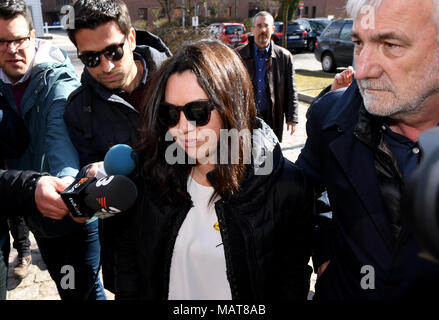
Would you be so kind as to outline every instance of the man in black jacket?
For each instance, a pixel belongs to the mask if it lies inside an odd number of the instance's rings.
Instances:
[[[15,214],[34,214],[38,211],[43,215],[49,218],[56,219],[61,219],[67,214],[68,210],[61,198],[59,193],[67,187],[67,183],[58,178],[47,176],[31,171],[26,171],[4,170],[0,169],[0,211],[1,215],[6,213],[10,215]],[[0,160],[5,157],[18,157],[25,151],[29,143],[29,136],[23,121],[8,105],[1,95],[0,97]],[[8,260],[10,247],[8,226],[6,220],[6,216],[0,216],[0,300],[6,299],[6,291]]]
[[[116,144],[126,144],[134,146],[138,138],[139,114],[151,76],[170,55],[169,51],[160,39],[147,32],[136,32],[132,27],[128,10],[123,1],[104,0],[100,1],[88,0],[79,0],[74,4],[75,20],[75,29],[68,29],[68,36],[77,48],[79,57],[85,66],[81,81],[82,85],[69,97],[64,116],[72,142],[78,150],[81,166],[102,161],[109,148]],[[114,276],[113,242],[123,223],[123,215],[101,221],[100,228],[101,250],[104,284],[107,289],[114,292]],[[91,170],[95,171],[96,166]]]
[[[298,119],[298,94],[295,82],[295,74],[293,64],[293,55],[287,50],[279,46],[275,45],[271,38],[274,31],[274,20],[271,14],[265,11],[261,11],[253,17],[253,21],[252,32],[255,36],[249,38],[249,43],[236,49],[236,51],[241,57],[249,73],[253,83],[255,94],[255,102],[258,114],[273,130],[280,141],[282,141],[284,118],[287,124],[287,129],[291,135],[294,133]]]
[[[332,211],[332,218],[317,226],[317,245],[313,259],[318,276],[315,288],[315,299],[333,300],[398,299],[407,298],[424,299],[435,298],[427,289],[436,290],[439,283],[439,265],[420,258],[421,249],[401,215],[400,200],[405,183],[418,164],[421,154],[417,141],[420,133],[439,124],[439,53],[437,12],[439,8],[437,1],[430,0],[412,1],[406,0],[394,1],[348,0],[347,5],[348,11],[354,19],[352,38],[355,44],[354,57],[355,81],[349,88],[334,91],[317,100],[310,112],[307,125],[308,140],[297,162],[316,185],[326,187]]]

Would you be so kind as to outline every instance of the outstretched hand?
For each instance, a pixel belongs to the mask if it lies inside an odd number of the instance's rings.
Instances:
[[[355,72],[352,66],[349,66],[348,68],[341,73],[337,73],[335,77],[331,87],[331,91],[346,87],[347,87],[352,83]]]

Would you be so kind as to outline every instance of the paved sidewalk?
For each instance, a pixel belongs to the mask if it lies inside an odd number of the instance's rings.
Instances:
[[[7,300],[60,300],[55,284],[51,279],[46,266],[43,261],[32,233],[30,238],[31,242],[32,264],[28,276],[22,280],[15,279],[13,275],[13,269],[16,263],[17,251],[11,247],[11,253],[9,259],[10,264],[7,285],[8,289]],[[306,123],[305,114],[308,107],[307,103],[300,103],[299,112],[299,123],[293,136],[286,133],[286,124],[284,127],[284,133],[283,142],[281,145],[284,155],[291,161],[295,161],[304,145],[306,139],[305,124]],[[82,70],[82,66],[76,55],[76,50],[65,35],[62,33],[53,34],[53,44],[67,51],[74,65],[79,76]],[[315,280],[315,276],[313,273],[311,281],[311,289],[310,296],[313,295]],[[114,295],[106,290],[107,298],[110,300],[114,299]]]

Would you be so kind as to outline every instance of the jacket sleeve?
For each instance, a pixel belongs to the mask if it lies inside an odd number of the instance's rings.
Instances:
[[[305,181],[305,177],[300,168],[287,161],[286,168],[287,175],[285,175],[283,191],[278,193],[284,193],[288,190],[286,196],[278,201],[282,203],[280,219],[277,222],[278,228],[277,243],[275,248],[278,259],[276,273],[282,277],[277,280],[279,283],[279,294],[278,299],[287,300],[306,300],[309,292],[312,269],[309,263],[312,252],[312,219],[314,211],[313,190]]]
[[[321,139],[323,134],[322,129],[322,125],[327,114],[328,108],[335,104],[342,91],[337,90],[324,95],[313,103],[309,112],[307,115],[308,119],[306,124],[307,138],[305,145],[300,154],[296,162],[304,171],[308,181],[311,183],[316,191],[315,200],[317,202],[320,195],[325,189],[322,175],[323,171],[321,151]],[[315,270],[323,263],[331,259],[331,240],[333,236],[334,225],[332,219],[317,214],[314,216],[313,251],[313,263]],[[322,212],[331,210],[327,207],[320,210]]]
[[[3,97],[0,97],[0,156],[3,158],[18,158],[28,147],[30,139],[28,132],[23,121],[11,108]]]
[[[87,132],[87,126],[91,126],[91,115],[83,111],[83,106],[82,102],[85,91],[81,91],[79,92],[72,93],[67,102],[64,114],[64,120],[71,140],[78,153],[80,166],[82,167],[92,162],[103,161],[102,151],[98,151],[95,146],[91,144],[92,139],[86,137],[91,137],[93,131]]]
[[[68,95],[79,85],[78,79],[73,78],[70,74],[66,73],[59,77],[53,86],[48,95],[47,101],[50,105],[47,117],[47,129],[45,145],[46,149],[46,155],[51,175],[62,177],[63,176],[75,176],[79,168],[79,161],[78,154],[70,139],[63,117],[66,103]]]
[[[286,60],[284,73],[285,77],[285,101],[286,103],[285,108],[285,112],[286,122],[294,122],[299,123],[298,111],[299,105],[298,93],[296,85],[295,74],[293,63],[293,58],[292,54],[286,54],[285,57]]]
[[[38,214],[34,196],[37,183],[42,174],[30,171],[4,170],[0,170],[0,212],[3,214],[7,213],[9,218],[16,214],[24,215],[22,214]]]

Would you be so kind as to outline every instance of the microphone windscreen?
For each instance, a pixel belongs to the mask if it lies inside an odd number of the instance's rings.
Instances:
[[[117,144],[110,148],[106,154],[104,160],[104,166],[105,172],[109,175],[120,175],[129,176],[133,172],[136,167],[136,154],[133,150],[131,146],[124,144]]]
[[[133,181],[124,176],[118,175],[114,175],[99,179],[87,186],[85,193],[84,202],[86,206],[96,211],[108,213],[117,213],[129,209],[134,203],[137,197],[137,189]]]

